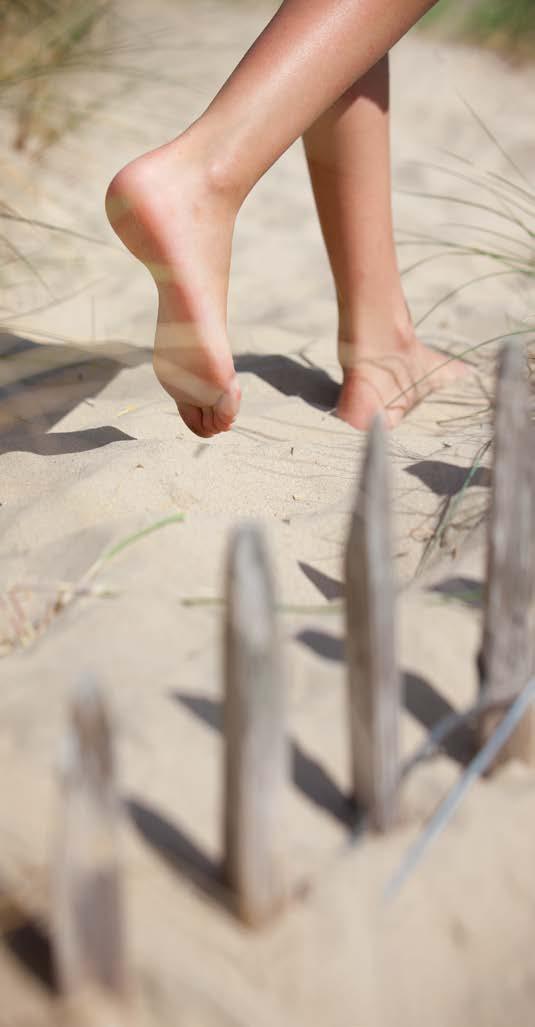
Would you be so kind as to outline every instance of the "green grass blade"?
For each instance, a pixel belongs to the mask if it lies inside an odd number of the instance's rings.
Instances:
[[[143,538],[171,524],[184,522],[185,517],[183,513],[178,513],[169,516],[154,523],[141,530],[126,537],[112,547],[101,556],[98,561],[99,565],[108,562],[120,553]]]
[[[521,204],[517,196],[514,200],[504,192],[502,188],[485,180],[485,173],[469,174],[460,171],[431,161],[417,161],[416,166],[434,170],[442,174],[474,186],[488,194],[504,205],[504,209],[519,226],[523,223],[515,215],[514,210],[519,210],[529,217],[533,217],[535,212]],[[514,209],[512,212],[509,205],[514,202]]]
[[[420,199],[430,199],[448,202],[464,206],[468,206],[474,209],[482,210],[508,222],[514,224],[527,234],[530,239],[535,239],[535,232],[526,225],[514,217],[502,211],[499,211],[489,205],[475,201],[440,193],[429,193],[416,190],[399,189],[395,191],[400,195],[411,196]]]
[[[443,296],[423,315],[415,322],[415,327],[418,328],[441,306],[450,299],[457,295],[462,291],[472,285],[489,279],[514,275],[514,274],[529,275],[534,272],[524,271],[515,268],[501,271],[496,271],[477,276],[463,283]]]
[[[533,185],[500,142],[483,119],[471,104],[461,93],[457,91],[459,98],[479,126],[498,151],[523,182],[530,187]]]

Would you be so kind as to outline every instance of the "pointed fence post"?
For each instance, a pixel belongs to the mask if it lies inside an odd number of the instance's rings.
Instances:
[[[484,743],[535,670],[535,435],[529,414],[529,396],[525,347],[510,339],[502,349],[498,371],[496,400],[493,483],[488,537],[487,576],[482,647],[480,660],[482,694],[496,707],[480,717],[480,739]],[[513,756],[535,765],[535,709],[531,707],[500,756],[500,763]]]
[[[228,560],[226,590],[224,734],[225,756],[224,833],[224,866],[226,878],[236,897],[238,915],[245,922],[254,927],[270,918],[285,901],[286,883],[282,853],[284,792],[288,775],[288,755],[285,728],[285,685],[275,613],[273,579],[262,534],[255,525],[246,524],[237,529],[231,542]]]
[[[81,996],[96,1013],[89,1018],[80,1012],[81,1019],[96,1024],[120,1022],[116,1015],[111,1018],[107,1000],[118,1008],[126,994],[126,974],[122,898],[116,848],[118,816],[112,732],[106,707],[98,690],[91,682],[84,682],[75,691],[62,756],[63,809],[60,835],[53,865],[52,912],[52,936],[59,986],[66,999],[75,1003]]]
[[[381,418],[376,417],[370,430],[365,461],[346,548],[346,613],[349,711],[353,791],[356,802],[367,810],[376,829],[383,832],[391,828],[398,818],[400,761],[399,752],[399,729],[402,699],[401,681],[396,658],[395,633],[395,595],[390,548],[390,500],[385,433]]]

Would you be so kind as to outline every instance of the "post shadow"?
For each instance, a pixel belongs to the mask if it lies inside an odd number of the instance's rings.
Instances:
[[[294,739],[291,743],[291,757],[293,784],[312,803],[346,826],[354,827],[358,815],[349,797],[345,795],[320,763],[302,748]],[[207,697],[177,691],[172,693],[172,697],[179,702],[210,727],[221,733],[223,729],[223,707],[221,702]]]
[[[325,599],[330,601],[342,598],[344,595],[344,587],[342,581],[332,577],[303,561],[298,561],[298,565],[307,579],[311,582]]]
[[[345,646],[344,639],[322,630],[312,629],[303,629],[295,637],[299,641],[317,655],[326,660],[334,662],[345,662]]]
[[[233,898],[224,886],[221,865],[210,859],[202,849],[193,842],[176,822],[171,820],[152,805],[134,795],[129,795],[122,802],[130,820],[142,838],[168,865],[173,871],[186,878],[205,896],[216,900],[228,909],[232,908]]]
[[[10,953],[25,971],[32,975],[50,995],[55,995],[59,994],[59,989],[55,970],[51,940],[47,930],[34,918],[20,911],[20,921],[16,925],[3,932],[3,942]]]
[[[430,459],[417,462],[405,468],[406,472],[416,478],[436,495],[442,497],[451,498],[458,494],[465,487],[490,487],[492,477],[491,470],[486,467],[478,467],[473,474],[472,469],[437,460]]]
[[[442,721],[449,717],[453,717],[456,712],[449,702],[421,676],[410,672],[405,672],[404,677],[405,705],[408,712],[425,728],[430,732]],[[463,766],[467,765],[474,756],[476,746],[474,730],[464,721],[452,729],[440,745],[440,750],[449,757]]]
[[[445,698],[424,678],[410,672],[404,672],[403,679],[404,703],[406,710],[430,732],[444,719],[455,714],[455,710]],[[324,631],[305,629],[297,634],[295,638],[324,659],[340,662],[345,661],[344,640]],[[475,740],[473,730],[464,722],[453,728],[441,744],[440,749],[452,759],[464,765],[474,756]]]
[[[483,582],[477,579],[466,576],[453,576],[437,583],[429,587],[428,591],[445,596],[447,598],[460,603],[472,609],[481,609],[483,604],[483,593],[484,589]]]

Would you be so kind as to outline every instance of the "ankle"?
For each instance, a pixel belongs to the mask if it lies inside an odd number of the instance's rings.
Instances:
[[[417,343],[413,322],[408,308],[403,296],[397,297],[390,301],[382,294],[367,302],[362,299],[357,303],[345,304],[339,302],[338,311],[338,340],[353,350],[370,353],[393,352],[403,353],[412,350]]]
[[[236,216],[252,186],[245,183],[239,164],[230,147],[223,142],[219,144],[217,134],[211,131],[211,127],[204,124],[205,115],[189,127],[184,134],[175,141],[179,158],[182,162],[186,154],[196,167],[207,193]]]
[[[345,377],[349,376],[361,362],[376,362],[393,358],[411,359],[419,346],[411,317],[405,302],[395,306],[385,305],[384,298],[373,307],[361,307],[350,313],[347,309],[339,310],[338,359]]]

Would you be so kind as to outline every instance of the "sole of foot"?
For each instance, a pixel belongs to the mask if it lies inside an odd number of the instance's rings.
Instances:
[[[158,313],[153,364],[158,380],[175,402],[180,416],[191,431],[205,439],[230,429],[238,413],[240,402],[240,389],[234,368],[226,328],[226,310],[232,238],[236,214],[223,191],[215,188],[206,171],[206,164],[195,155],[189,141],[182,138],[140,157],[126,166],[112,180],[106,196],[106,210],[110,224],[123,243],[147,268],[153,277],[158,293]]]

